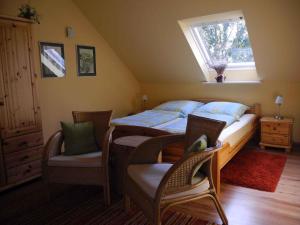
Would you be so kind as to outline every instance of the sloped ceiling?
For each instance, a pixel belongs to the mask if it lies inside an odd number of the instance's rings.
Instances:
[[[73,0],[101,34],[127,65],[140,82],[195,82],[205,79],[177,22],[182,19],[236,10],[242,10],[245,16],[255,57],[258,74],[265,80],[290,80],[300,81],[300,0],[295,0]]]

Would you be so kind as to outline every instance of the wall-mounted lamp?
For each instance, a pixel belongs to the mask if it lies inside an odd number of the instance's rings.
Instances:
[[[73,38],[75,36],[75,32],[73,28],[73,27],[68,26],[67,28],[66,26],[66,36],[69,38]]]
[[[147,95],[143,95],[142,98],[142,109],[145,110],[146,108],[146,103],[148,100],[148,96]]]
[[[280,108],[283,103],[283,97],[281,96],[277,96],[275,100],[275,104],[277,105],[278,109],[277,114],[273,117],[276,117],[274,118],[279,120],[283,119],[283,115],[282,117],[280,113]]]

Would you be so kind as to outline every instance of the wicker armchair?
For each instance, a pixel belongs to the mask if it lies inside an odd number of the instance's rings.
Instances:
[[[131,154],[127,171],[125,186],[125,209],[127,212],[130,208],[130,198],[134,201],[138,207],[140,207],[149,220],[154,225],[160,225],[162,216],[171,206],[207,197],[212,199],[224,224],[228,225],[228,221],[219,201],[214,187],[212,175],[212,159],[215,152],[219,150],[220,146],[216,144],[218,136],[226,124],[220,121],[189,115],[186,133],[186,135],[169,135],[150,139],[138,146],[135,152]],[[184,141],[186,148],[199,138],[202,134],[206,134],[208,138],[208,147],[204,152],[186,154],[178,161],[174,164],[164,163],[157,163],[157,156],[163,148],[170,144]]]
[[[62,183],[69,184],[92,185],[96,185],[103,186],[104,194],[104,200],[106,205],[110,204],[109,172],[108,166],[109,154],[109,147],[111,142],[113,129],[109,127],[112,111],[100,111],[96,112],[72,112],[74,121],[75,123],[80,122],[92,121],[94,124],[96,141],[102,151],[72,156],[66,156],[61,153],[64,137],[62,131],[58,131],[50,137],[46,145],[43,160],[43,176],[46,183]]]

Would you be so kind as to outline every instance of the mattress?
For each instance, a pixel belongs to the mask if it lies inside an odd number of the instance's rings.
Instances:
[[[221,143],[225,143],[227,142],[231,145],[229,146],[233,146],[239,143],[242,137],[243,137],[252,129],[255,124],[256,115],[254,114],[245,114],[239,119],[240,120],[233,123],[233,124],[224,129],[221,133],[219,137],[219,140]]]
[[[223,130],[220,135],[219,140],[222,144],[227,142],[232,146],[233,146],[240,142],[241,138],[253,128],[256,115],[254,114],[244,114],[240,119],[224,129]],[[154,128],[164,130],[169,132],[172,133],[180,134],[185,133],[186,128],[187,120],[186,118],[178,118],[176,119],[168,122],[154,127]]]

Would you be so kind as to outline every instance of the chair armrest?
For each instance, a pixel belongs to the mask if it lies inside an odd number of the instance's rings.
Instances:
[[[52,157],[60,154],[61,153],[61,149],[64,139],[64,137],[62,132],[61,130],[56,132],[49,138],[49,139],[45,147],[43,158],[43,161],[48,161],[48,159]]]
[[[110,127],[106,132],[104,138],[102,146],[102,165],[104,166],[108,166],[109,156],[109,151],[110,145],[112,142],[112,134],[115,128],[116,127]]]
[[[211,167],[211,161],[213,157],[215,152],[223,148],[219,146],[211,147],[202,152],[196,153],[191,153],[185,156],[175,163],[167,172],[163,178],[157,190],[156,195],[156,199],[160,199],[163,195],[172,194],[188,190],[194,188],[195,184],[192,184],[192,180],[195,173],[202,167],[204,167],[203,171],[208,178],[212,181],[211,176],[212,176]]]
[[[152,138],[139,145],[129,156],[128,165],[131,164],[146,164],[157,163],[158,156],[162,149],[166,147],[168,145],[172,143],[183,142],[185,137],[184,133],[181,135],[166,135]]]

